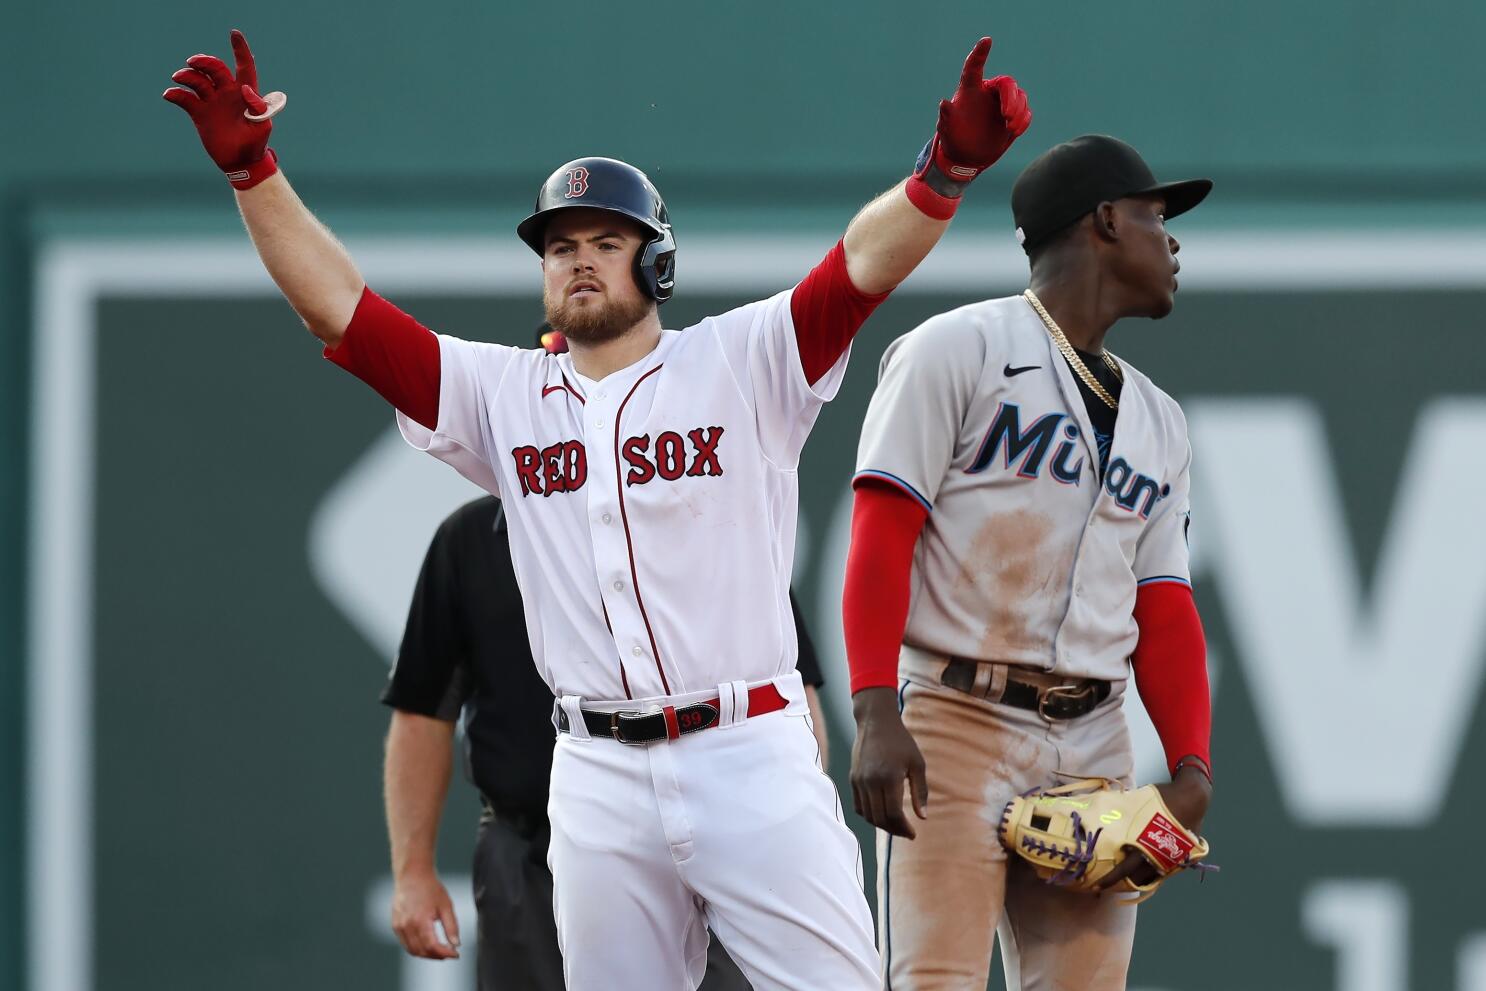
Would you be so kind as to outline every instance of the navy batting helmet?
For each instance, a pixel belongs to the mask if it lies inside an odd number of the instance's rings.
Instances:
[[[548,222],[557,211],[574,208],[598,209],[621,214],[639,223],[653,232],[653,236],[635,256],[635,276],[639,286],[660,304],[670,298],[674,287],[676,245],[665,205],[659,193],[643,172],[621,161],[599,157],[589,157],[568,162],[557,169],[544,183],[537,197],[533,213],[517,226],[518,236],[541,256],[545,253],[544,233]]]

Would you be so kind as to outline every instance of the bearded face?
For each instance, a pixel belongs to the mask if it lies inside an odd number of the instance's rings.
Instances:
[[[578,345],[596,345],[621,337],[651,313],[656,304],[638,285],[633,273],[634,258],[648,241],[650,232],[637,223],[611,211],[577,208],[562,211],[552,219],[545,233],[543,297],[547,323]]]
[[[600,344],[620,337],[646,317],[656,305],[650,298],[639,293],[627,271],[624,277],[636,291],[629,294],[613,294],[604,282],[591,276],[578,276],[557,292],[544,285],[543,301],[547,323],[560,332],[571,342],[587,345]]]

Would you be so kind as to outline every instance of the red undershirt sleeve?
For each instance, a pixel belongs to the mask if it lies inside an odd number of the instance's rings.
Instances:
[[[1174,773],[1176,763],[1184,756],[1195,755],[1211,769],[1210,748],[1211,726],[1211,705],[1207,675],[1205,638],[1190,586],[1180,582],[1158,582],[1139,587],[1133,614],[1139,629],[1139,638],[1131,659],[1137,689],[1162,743],[1169,769]]]
[[[852,694],[870,687],[895,687],[900,647],[909,612],[911,572],[914,550],[929,511],[909,494],[871,479],[859,479],[855,488],[850,545],[847,558],[843,598],[843,621]]]
[[[839,241],[793,291],[790,302],[799,353],[807,382],[813,385],[827,373],[841,357],[864,322],[892,290],[879,294],[864,294],[852,283],[847,270],[844,242]]]
[[[360,378],[404,415],[431,431],[437,429],[440,388],[440,346],[436,335],[409,315],[375,293],[368,287],[364,291],[340,344],[324,350],[324,357]]]

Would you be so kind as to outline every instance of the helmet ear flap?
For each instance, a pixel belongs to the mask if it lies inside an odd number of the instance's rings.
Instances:
[[[663,303],[671,297],[674,288],[676,244],[671,231],[667,227],[664,232],[646,244],[636,257],[636,278],[642,289],[659,303]]]

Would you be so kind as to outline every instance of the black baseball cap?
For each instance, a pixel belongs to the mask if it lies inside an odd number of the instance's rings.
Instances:
[[[1192,179],[1160,184],[1146,163],[1131,145],[1107,135],[1084,135],[1050,148],[1027,165],[1013,185],[1011,204],[1018,242],[1028,251],[1097,208],[1100,203],[1142,194],[1157,194],[1165,197],[1167,220],[1196,207],[1212,189],[1211,179]]]

